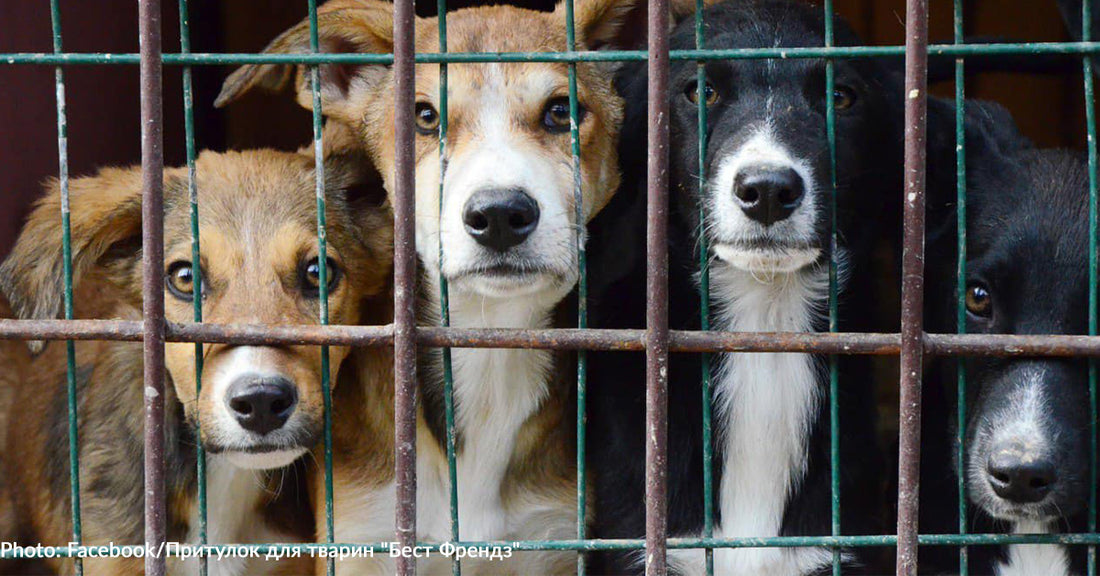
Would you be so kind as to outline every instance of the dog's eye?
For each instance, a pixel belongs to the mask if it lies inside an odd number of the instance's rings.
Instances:
[[[418,132],[425,135],[431,135],[436,133],[440,123],[440,117],[437,111],[430,103],[424,102],[417,102],[415,106],[415,115]]]
[[[300,272],[302,289],[308,296],[315,297],[319,297],[321,282],[321,268],[319,259],[315,257],[305,262]],[[327,258],[325,271],[327,288],[327,292],[331,294],[341,277],[341,272],[335,261],[331,258]]]
[[[854,90],[849,87],[841,85],[834,86],[834,106],[836,110],[846,110],[851,108],[856,102],[856,94]]]
[[[550,100],[544,109],[542,121],[545,128],[552,133],[557,133],[568,132],[570,129],[570,122],[569,97],[557,97]],[[578,104],[577,109],[577,122],[579,126],[584,118],[586,112],[584,108]]]
[[[194,286],[195,280],[191,261],[178,261],[173,263],[169,266],[165,276],[165,280],[166,286],[170,294],[182,300],[189,301],[193,300]]]
[[[706,106],[711,106],[719,100],[719,94],[710,83],[706,83],[703,88],[703,92]],[[684,94],[692,104],[697,104],[699,95],[698,83],[692,82],[685,90]]]
[[[988,290],[984,285],[978,284],[973,284],[967,287],[965,302],[968,311],[976,316],[987,318],[992,314],[992,299]]]

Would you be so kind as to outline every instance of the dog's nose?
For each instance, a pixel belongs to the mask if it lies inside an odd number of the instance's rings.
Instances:
[[[788,167],[767,167],[749,167],[739,170],[734,182],[734,193],[736,200],[746,216],[767,226],[789,217],[801,203],[805,192],[805,184],[796,171]]]
[[[987,463],[987,474],[989,483],[997,495],[1012,502],[1022,504],[1039,502],[1050,492],[1057,482],[1057,474],[1054,464],[1050,459],[1025,448],[1022,444],[1014,442],[1004,448],[994,450]]]
[[[262,377],[255,375],[245,375],[238,378],[229,388],[227,403],[231,413],[242,428],[260,435],[264,435],[283,426],[294,411],[298,398],[295,386],[285,377]]]
[[[467,232],[481,245],[494,250],[503,252],[523,242],[537,227],[540,212],[537,202],[523,190],[515,189],[491,189],[475,193],[467,202],[464,208],[463,221]]]

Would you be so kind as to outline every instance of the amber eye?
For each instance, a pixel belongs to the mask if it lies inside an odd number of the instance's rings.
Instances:
[[[987,318],[991,316],[992,312],[992,299],[990,293],[984,285],[978,284],[973,284],[967,287],[965,301],[967,309],[970,313],[980,317]]]
[[[706,83],[703,88],[703,92],[705,99],[705,103],[707,107],[714,105],[719,99],[719,94],[710,83]],[[699,91],[697,82],[692,82],[685,90],[684,94],[692,104],[698,104]]]
[[[834,86],[834,108],[841,111],[849,109],[855,104],[857,98],[854,90],[849,87],[841,85]]]
[[[570,131],[570,109],[568,97],[557,97],[549,100],[544,110],[542,121],[546,130],[552,133],[561,133]],[[584,118],[586,111],[578,102],[577,111],[577,124],[580,125]]]
[[[425,135],[431,135],[436,133],[440,123],[440,117],[437,111],[430,103],[424,102],[417,102],[414,111],[418,132]]]
[[[178,261],[173,263],[169,266],[165,276],[165,280],[166,286],[170,294],[179,299],[187,301],[193,300],[194,286],[195,280],[191,261]]]
[[[303,292],[308,296],[313,297],[319,297],[320,293],[321,279],[321,266],[318,258],[314,257],[304,263],[300,271],[300,279]],[[327,291],[330,295],[339,281],[341,276],[341,270],[332,258],[326,258],[326,275]]]

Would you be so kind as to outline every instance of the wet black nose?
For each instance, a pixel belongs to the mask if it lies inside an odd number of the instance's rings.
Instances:
[[[463,221],[467,232],[481,245],[494,250],[502,252],[522,243],[536,228],[539,220],[539,207],[535,200],[522,190],[516,189],[492,189],[477,192],[467,202],[464,208]]]
[[[266,434],[283,426],[294,411],[298,400],[296,388],[288,379],[281,377],[262,377],[255,375],[246,375],[240,377],[229,386],[227,403],[230,411],[242,428],[260,435]]]
[[[801,203],[805,193],[805,185],[801,177],[790,167],[749,167],[739,170],[734,182],[734,196],[746,216],[767,226],[789,217]]]
[[[1022,504],[1039,502],[1052,490],[1057,481],[1057,474],[1053,461],[1016,446],[1001,450],[996,450],[990,457],[987,464],[988,481],[997,495],[1012,502]]]

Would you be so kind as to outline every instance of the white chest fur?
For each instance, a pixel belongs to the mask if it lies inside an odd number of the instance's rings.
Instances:
[[[1069,561],[1064,547],[1055,545],[1009,545],[1006,561],[997,567],[997,576],[1029,576],[1033,575],[1070,576]],[[1048,533],[1049,529],[1047,525],[1037,522],[1019,522],[1014,525],[1014,532],[1023,534],[1042,533]]]
[[[460,537],[464,540],[489,540],[501,538],[511,530],[501,499],[501,488],[521,426],[539,407],[547,395],[552,359],[550,351],[502,349],[453,349],[452,356],[457,426],[461,440],[457,462],[459,501]],[[456,294],[451,299],[451,322],[453,326],[468,327],[539,328],[548,326],[550,310],[525,299],[503,300]],[[440,474],[446,474],[445,462]]]
[[[733,353],[720,356],[714,380],[714,418],[720,432],[716,440],[724,447],[724,469],[717,498],[722,522],[716,529],[716,537],[778,536],[788,499],[804,476],[811,422],[821,403],[817,368],[811,355],[784,353]],[[815,269],[764,278],[718,263],[711,273],[712,300],[718,311],[714,329],[726,331],[809,331],[827,303],[827,270]],[[720,574],[786,576],[806,573],[829,561],[831,554],[820,549],[729,549],[715,551],[715,570]],[[676,554],[674,565],[684,574],[698,574],[703,572],[703,554],[697,551]]]
[[[455,349],[451,352],[457,427],[461,440],[456,465],[458,487],[460,540],[469,541],[563,538],[575,535],[576,510],[534,493],[507,509],[502,499],[502,487],[521,427],[546,399],[552,367],[551,351],[492,349]],[[418,439],[417,486],[417,533],[422,541],[451,541],[448,467],[435,438],[422,429]],[[531,328],[548,327],[552,306],[534,299],[499,300],[452,292],[450,296],[451,325],[457,327]],[[395,500],[393,483],[376,490],[365,490],[354,485],[337,486],[337,492],[351,497],[336,518],[336,537],[367,541],[388,541],[392,539]],[[389,570],[387,561],[381,560],[372,566],[343,564],[341,573],[357,574],[376,569],[383,574]],[[421,563],[429,573],[450,571],[447,558],[436,558]],[[525,558],[523,566],[554,564],[557,560]],[[509,572],[499,561],[487,567],[490,573]],[[439,293],[434,285],[427,289],[430,296]],[[424,304],[438,310],[437,300]]]

